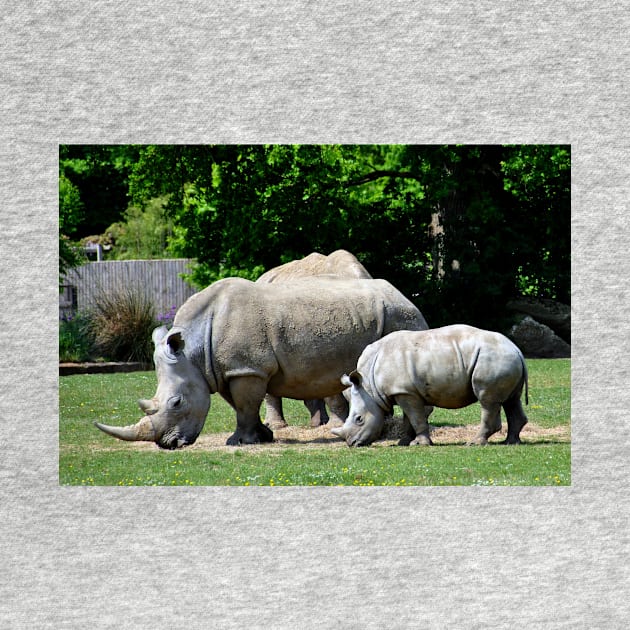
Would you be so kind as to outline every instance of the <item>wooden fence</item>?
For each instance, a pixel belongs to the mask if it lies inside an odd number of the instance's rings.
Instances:
[[[180,275],[189,271],[189,266],[193,261],[189,259],[171,259],[167,260],[139,260],[91,262],[69,272],[65,277],[63,290],[60,294],[60,318],[76,312],[90,309],[98,300],[100,295],[114,293],[119,290],[128,288],[144,292],[153,301],[158,315],[169,312],[173,307],[178,308],[196,291],[182,279]]]

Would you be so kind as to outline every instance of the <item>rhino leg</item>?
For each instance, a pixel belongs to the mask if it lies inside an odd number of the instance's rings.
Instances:
[[[506,415],[508,428],[507,437],[503,444],[521,444],[520,431],[528,421],[526,414],[524,412],[520,398],[520,391],[518,397],[514,397],[505,402],[503,405]]]
[[[266,411],[265,424],[272,429],[276,429],[283,428],[288,426],[283,416],[282,401],[280,397],[273,396],[270,394],[266,394],[265,399]]]
[[[244,376],[231,379],[229,385],[231,402],[236,411],[237,417],[237,427],[235,433],[227,439],[226,444],[232,446],[269,442],[273,442],[273,432],[261,422],[259,410],[265,395],[267,383],[263,379],[253,376]]]
[[[501,414],[500,416],[501,407],[501,403],[489,403],[480,401],[481,409],[481,426],[478,435],[467,444],[470,445],[486,445],[490,436],[501,430]]]
[[[310,424],[313,428],[327,423],[329,419],[324,400],[318,399],[312,399],[303,401],[309,411],[311,416]]]
[[[399,446],[409,446],[416,436],[416,431],[412,426],[407,415],[403,413],[403,425],[402,427],[404,434],[400,439],[398,443]]]
[[[325,402],[328,406],[330,411],[329,426],[334,427],[344,426],[343,425],[348,415],[349,409],[348,403],[342,393],[334,396],[325,398]]]
[[[409,431],[409,436],[414,438],[407,443],[405,437],[401,442],[411,445],[432,445],[433,443],[430,437],[428,418],[433,409],[432,405],[428,407],[420,397],[405,394],[396,396],[396,403],[402,408],[406,420],[405,425],[408,423],[411,428]],[[413,436],[410,435],[413,431]]]

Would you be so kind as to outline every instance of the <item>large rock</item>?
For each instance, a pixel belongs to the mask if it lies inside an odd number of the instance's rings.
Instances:
[[[552,329],[529,316],[525,316],[520,323],[514,325],[509,332],[508,335],[521,350],[526,357],[531,358],[567,358],[571,356],[571,348],[569,344],[557,335],[556,335]]]
[[[528,316],[550,328],[567,343],[571,343],[571,319],[570,306],[550,299],[524,297],[519,299],[511,300],[507,305],[508,309]]]

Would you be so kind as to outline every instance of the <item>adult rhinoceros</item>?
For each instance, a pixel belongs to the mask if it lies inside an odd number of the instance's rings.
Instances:
[[[373,278],[355,256],[346,250],[337,250],[326,256],[316,251],[301,259],[294,260],[269,270],[257,279],[256,283],[285,283],[297,279],[318,276],[326,276],[330,278],[363,279]],[[306,400],[305,404],[311,415],[311,426],[317,426],[327,423],[329,419],[326,409],[325,401],[330,407],[334,422],[341,424],[345,418],[347,411],[347,404],[342,394],[325,400]],[[266,408],[266,424],[273,429],[287,427],[283,414],[281,398],[267,394],[265,398]]]
[[[389,283],[383,280],[332,280],[315,278],[284,284],[258,284],[239,278],[229,278],[217,282],[191,297],[177,312],[172,329],[160,328],[153,332],[154,354],[158,384],[157,391],[152,400],[139,403],[146,416],[133,426],[119,427],[96,424],[98,428],[115,437],[125,440],[148,440],[170,449],[194,443],[204,424],[210,405],[210,395],[218,391],[236,410],[236,431],[227,441],[228,446],[273,441],[273,432],[260,421],[259,409],[265,393],[304,400],[331,396],[342,392],[341,375],[353,367],[365,346],[396,329],[427,329],[426,322],[418,309]]]
[[[260,276],[257,281],[263,283],[284,282],[305,277],[320,276],[335,276],[343,278],[368,279],[373,278],[355,256],[346,250],[337,250],[326,256],[315,251],[302,259],[294,260],[269,270]]]
[[[506,411],[508,430],[505,444],[520,443],[520,431],[527,422],[520,400],[523,387],[527,387],[527,369],[522,353],[511,341],[501,334],[464,325],[453,325],[421,332],[403,331],[394,332],[367,346],[359,358],[356,371],[342,377],[343,384],[350,387],[350,410],[344,426],[332,429],[333,434],[343,437],[350,446],[360,446],[369,444],[378,438],[383,427],[385,416],[396,403],[402,408],[408,437],[400,443],[430,445],[428,418],[434,406],[446,408],[462,408],[479,400],[481,408],[481,429],[472,443],[485,445],[489,437],[501,429],[501,406]]]

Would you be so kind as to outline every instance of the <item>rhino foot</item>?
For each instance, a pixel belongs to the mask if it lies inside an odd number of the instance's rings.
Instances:
[[[505,440],[501,442],[501,444],[512,445],[520,444],[522,443],[519,437],[512,437],[508,435],[508,436]]]
[[[260,423],[254,428],[246,431],[238,427],[234,434],[227,439],[226,444],[230,446],[238,446],[246,444],[256,444],[269,442],[273,442],[273,432],[266,426]]]
[[[270,429],[274,430],[286,428],[289,426],[286,422],[281,420],[282,421],[269,421],[264,423],[264,425]]]
[[[466,446],[485,446],[489,443],[488,442],[487,438],[483,437],[477,437],[473,439],[466,443]]]
[[[433,445],[433,443],[429,436],[423,435],[417,435],[414,440],[413,440],[408,444],[411,446],[420,445],[424,446],[428,446]]]
[[[324,425],[329,422],[329,418],[324,401],[325,400],[305,400],[304,403],[311,415],[310,426],[312,427],[316,427]]]
[[[398,442],[398,446],[409,446],[416,438],[416,431],[412,426],[407,416],[403,416],[403,421],[402,428],[404,433]],[[393,416],[389,415],[386,419],[386,422],[393,421]]]

